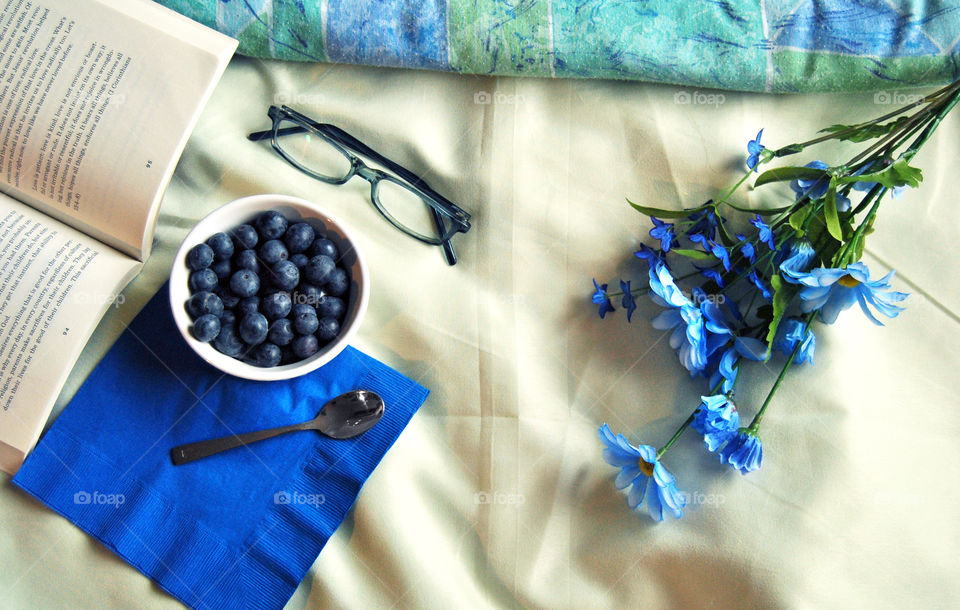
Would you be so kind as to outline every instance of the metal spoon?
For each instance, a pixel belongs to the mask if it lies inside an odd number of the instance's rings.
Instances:
[[[355,390],[341,395],[326,403],[315,418],[307,422],[181,445],[173,448],[170,453],[173,464],[180,465],[230,449],[238,447],[286,433],[301,430],[315,430],[330,438],[345,439],[354,437],[373,427],[382,417],[385,407],[383,400],[378,394],[365,390]]]

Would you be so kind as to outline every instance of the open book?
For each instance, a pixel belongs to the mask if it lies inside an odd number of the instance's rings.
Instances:
[[[149,256],[160,201],[192,129],[236,47],[236,41],[147,0],[0,0],[0,469],[14,474],[37,440],[67,376],[101,317]]]

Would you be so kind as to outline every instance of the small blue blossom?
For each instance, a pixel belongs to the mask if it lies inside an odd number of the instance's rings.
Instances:
[[[669,252],[671,246],[675,243],[674,224],[663,222],[656,218],[651,216],[650,219],[655,226],[649,231],[650,237],[660,240],[662,252]]]
[[[736,434],[740,426],[740,417],[735,405],[725,394],[719,394],[711,396],[701,396],[701,404],[695,412],[691,426],[702,435],[709,451],[715,452]]]
[[[712,208],[709,207],[698,212],[696,212],[688,216],[688,220],[694,223],[687,231],[688,238],[694,235],[701,235],[712,241],[715,238],[717,226],[717,218]]]
[[[652,268],[659,264],[664,264],[659,254],[654,250],[645,244],[641,244],[639,250],[635,252],[635,256],[640,259],[646,261],[649,267]]]
[[[721,274],[712,268],[701,268],[694,265],[700,272],[703,276],[713,281],[720,288],[724,288],[725,285],[722,278]]]
[[[735,337],[732,344],[728,342],[720,358],[713,363],[716,368],[708,380],[712,388],[723,380],[722,389],[724,393],[730,392],[734,387],[739,371],[739,363],[742,357],[754,361],[765,361],[767,357],[767,347],[765,343],[757,339],[749,337]]]
[[[760,154],[765,148],[760,142],[763,131],[763,129],[761,129],[754,140],[750,140],[747,145],[748,156],[746,161],[748,169],[758,172],[758,167]]]
[[[748,278],[758,290],[760,290],[762,297],[769,302],[772,300],[772,294],[756,272],[756,270],[751,270],[748,274]]]
[[[896,317],[904,308],[895,304],[907,298],[909,294],[892,290],[890,284],[893,271],[878,280],[870,280],[868,267],[862,261],[848,265],[845,269],[829,268],[817,268],[807,273],[788,273],[791,277],[804,287],[800,293],[802,311],[806,313],[819,310],[821,321],[832,325],[839,313],[858,303],[867,317],[876,324],[883,325],[873,314],[869,306],[888,317]]]
[[[706,252],[710,253],[720,261],[726,271],[731,271],[731,264],[728,251],[721,245],[708,238],[700,234],[688,235],[691,242],[700,244]]]
[[[793,362],[799,364],[806,362],[813,364],[813,359],[816,343],[815,336],[811,329],[807,328],[804,322],[795,318],[790,318],[783,321],[778,328],[777,334],[773,344],[774,348],[788,356],[792,354],[798,342],[802,343]]]
[[[744,474],[754,471],[761,466],[762,458],[762,444],[756,433],[745,428],[740,428],[736,434],[732,436],[720,450],[720,457],[721,461],[729,464]]]
[[[806,196],[811,200],[818,200],[823,198],[826,194],[829,188],[830,179],[826,176],[822,176],[814,179],[798,179],[791,182],[791,188],[795,191],[797,201]],[[836,197],[837,210],[840,212],[845,212],[849,210],[851,206],[850,200],[843,194],[837,192]],[[816,160],[805,165],[805,167],[816,169],[826,170],[829,166],[822,161]]]
[[[596,289],[592,296],[592,302],[600,307],[599,308],[598,313],[600,318],[603,319],[607,313],[615,311],[615,310],[606,292],[607,290],[608,284],[599,285],[594,278],[593,282]]]
[[[626,281],[620,280],[620,284],[623,295],[621,301],[621,306],[625,309],[628,323],[631,322],[632,315],[637,306],[634,298],[631,292],[630,281]]]
[[[648,514],[656,521],[663,521],[665,508],[677,519],[682,518],[682,508],[686,505],[686,500],[676,486],[675,477],[664,468],[657,459],[656,451],[652,446],[646,445],[632,446],[621,433],[614,435],[606,423],[599,428],[599,437],[606,446],[603,452],[603,458],[608,464],[621,469],[614,483],[618,489],[630,488],[627,496],[628,504],[632,510],[638,511],[646,498]]]
[[[754,263],[756,258],[756,253],[754,245],[749,241],[747,239],[745,235],[738,233],[735,235],[740,242],[740,250],[743,255],[750,263]]]
[[[799,283],[792,278],[795,275],[806,273],[809,269],[816,255],[816,252],[810,242],[804,239],[792,241],[786,252],[784,260],[780,263],[779,268],[784,272],[786,281],[793,283]]]
[[[769,226],[764,222],[758,213],[755,218],[750,220],[750,223],[758,229],[758,234],[760,241],[764,243],[772,250],[776,250],[775,238],[773,233]]]

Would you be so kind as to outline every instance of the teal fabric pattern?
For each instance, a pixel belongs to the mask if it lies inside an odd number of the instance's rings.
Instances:
[[[886,2],[879,0],[714,0],[679,2],[672,0],[625,1],[583,0],[572,2],[541,0],[157,0],[162,4],[240,40],[240,53],[254,57],[441,70],[472,74],[631,79],[722,89],[784,93],[791,92],[892,89],[945,83],[960,78],[960,0],[917,2]]]

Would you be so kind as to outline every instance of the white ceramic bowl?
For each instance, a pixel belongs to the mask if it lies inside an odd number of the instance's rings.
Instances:
[[[299,198],[275,194],[248,196],[228,203],[206,216],[190,231],[177,252],[170,275],[169,290],[172,312],[178,328],[185,340],[198,355],[214,367],[233,376],[255,380],[279,380],[299,376],[316,369],[330,361],[346,347],[360,325],[366,311],[369,298],[370,280],[365,260],[349,230],[319,205]],[[242,224],[251,223],[262,211],[275,210],[282,213],[291,223],[304,220],[337,245],[342,256],[338,264],[345,267],[350,275],[351,285],[346,302],[346,314],[338,336],[312,356],[299,362],[268,368],[255,366],[221,353],[210,344],[196,340],[189,331],[192,322],[184,306],[190,295],[188,280],[190,271],[186,265],[186,255],[191,248],[218,232],[227,232]]]

